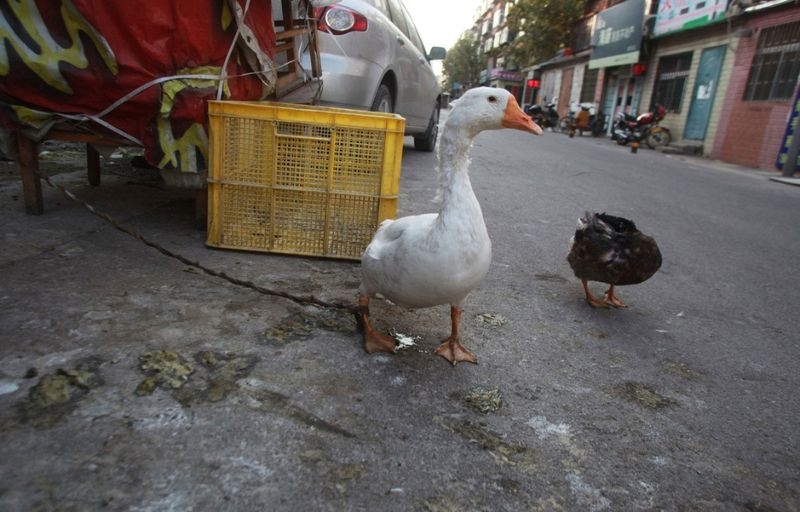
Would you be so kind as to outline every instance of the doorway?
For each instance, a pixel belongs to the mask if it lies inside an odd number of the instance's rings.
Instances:
[[[611,134],[613,130],[613,124],[618,112],[631,113],[635,112],[635,105],[634,101],[636,86],[636,79],[632,77],[627,68],[623,71],[619,69],[611,73],[607,82],[602,111],[608,113],[609,117],[609,121],[607,127],[607,134]]]
[[[705,137],[711,115],[720,74],[727,46],[723,46],[703,49],[699,64],[683,137],[687,139],[703,141]]]

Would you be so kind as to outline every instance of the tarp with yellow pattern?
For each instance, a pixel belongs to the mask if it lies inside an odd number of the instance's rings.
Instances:
[[[10,0],[0,2],[0,129],[7,135],[21,130],[33,140],[40,140],[53,128],[90,132],[142,146],[150,165],[192,173],[204,170],[208,156],[207,99],[264,99],[274,91],[276,72],[273,63],[275,40],[270,0]]]

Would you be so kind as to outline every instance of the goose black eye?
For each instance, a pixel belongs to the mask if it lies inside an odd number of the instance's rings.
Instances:
[[[489,95],[488,100],[490,103],[495,103],[497,100],[496,96],[490,96]]]

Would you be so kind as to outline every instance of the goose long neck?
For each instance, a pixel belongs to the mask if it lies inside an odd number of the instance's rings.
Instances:
[[[474,137],[464,129],[459,129],[450,125],[446,125],[441,134],[439,150],[440,150],[439,158],[441,169],[448,181],[455,174],[459,172],[467,172],[469,161],[469,150]]]
[[[483,222],[480,206],[474,194],[468,174],[469,162],[469,150],[474,136],[462,129],[455,128],[451,126],[443,131],[440,142],[439,163],[443,174],[442,179],[441,204],[440,219],[444,222],[456,216],[465,219],[476,219]]]

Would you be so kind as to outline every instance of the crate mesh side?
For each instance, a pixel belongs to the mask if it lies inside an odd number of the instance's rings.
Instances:
[[[277,143],[277,153],[276,186],[309,189],[323,190],[327,189],[327,183],[330,149],[330,128],[300,123],[278,122],[276,126],[279,137]]]
[[[320,125],[316,125],[304,123],[282,121],[278,121],[276,124],[276,132],[280,135],[299,136],[314,137],[326,139],[331,139],[331,127]]]
[[[317,192],[286,190],[275,190],[274,231],[274,250],[284,252],[321,255],[324,251],[325,214],[325,204],[326,196],[324,192]]]
[[[329,219],[330,239],[329,256],[359,258],[375,233],[379,201],[378,197],[359,196],[344,194],[331,194],[331,214]]]
[[[274,129],[272,121],[243,118],[226,118],[223,154],[224,154],[222,174],[226,180],[243,182],[255,184],[268,184],[272,181],[271,167],[274,160]]]
[[[223,119],[219,169],[209,187],[219,187],[210,214],[214,215],[216,239],[208,242],[223,247],[294,254],[358,259],[374,234],[379,213],[386,205],[396,203],[396,196],[381,198],[385,167],[386,144],[398,145],[392,135],[373,126],[351,126],[358,114],[339,125],[333,121],[299,115],[293,119],[264,118],[258,106],[252,106],[253,117],[232,115]],[[402,136],[399,145],[394,151],[402,151]]]
[[[337,129],[332,184],[333,191],[340,193],[349,193],[373,195],[379,195],[383,164],[383,154],[386,134],[382,131],[355,129]]]
[[[221,217],[222,222],[220,228],[221,237],[220,244],[227,246],[257,249],[265,249],[269,248],[271,230],[270,217],[271,190],[261,187],[257,187],[237,185],[222,185],[220,210],[225,213]]]

